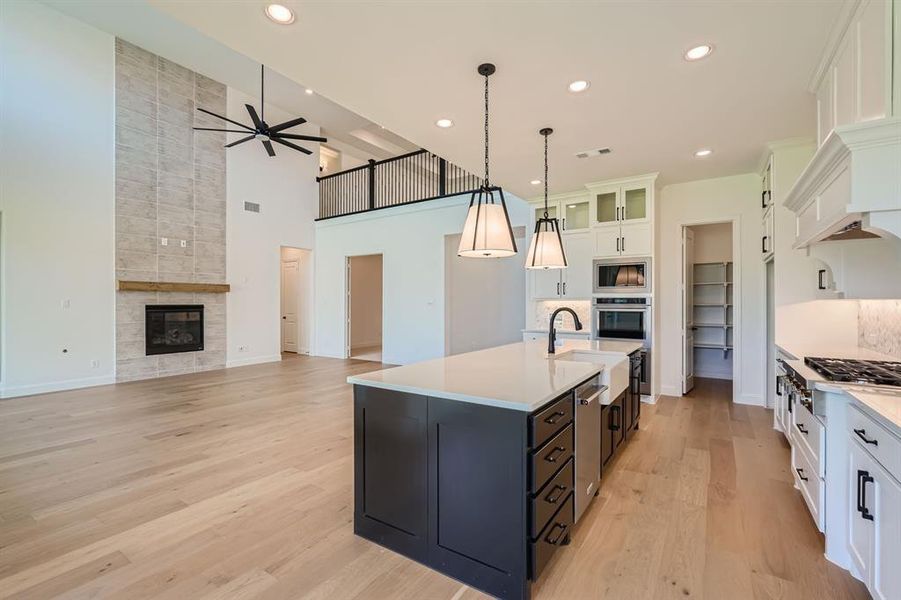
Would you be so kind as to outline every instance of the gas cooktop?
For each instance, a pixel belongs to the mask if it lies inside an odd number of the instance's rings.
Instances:
[[[901,362],[889,361],[861,360],[808,357],[804,359],[804,363],[829,381],[840,382],[901,387]]]

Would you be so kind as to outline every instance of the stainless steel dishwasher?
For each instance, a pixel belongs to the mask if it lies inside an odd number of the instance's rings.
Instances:
[[[599,374],[577,388],[575,392],[575,426],[576,442],[575,465],[576,472],[575,493],[575,519],[577,522],[596,494],[600,480],[601,460],[601,410],[600,399],[607,386],[601,384]]]

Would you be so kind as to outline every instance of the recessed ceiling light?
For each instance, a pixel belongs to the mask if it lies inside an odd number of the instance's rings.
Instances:
[[[590,86],[590,82],[586,80],[578,80],[571,82],[568,86],[569,91],[574,93],[578,93],[587,90]]]
[[[713,50],[713,46],[705,44],[694,47],[686,51],[684,55],[684,58],[689,61],[695,61],[709,56]]]
[[[306,87],[305,92],[308,95],[313,95],[314,91],[311,89]]]
[[[535,180],[531,180],[530,183],[532,185],[539,185],[542,183],[540,179],[533,179]]]
[[[574,204],[570,204],[569,206],[568,204],[568,208],[575,208],[578,206]]]
[[[270,4],[265,7],[265,12],[268,18],[276,23],[285,25],[293,23],[295,20],[294,12],[289,8],[280,4]]]
[[[436,121],[434,124],[440,128],[448,128],[453,127],[454,123],[451,119],[441,118]]]
[[[701,158],[706,157],[712,154],[712,150],[710,149],[701,149],[697,151],[694,153],[695,157]]]

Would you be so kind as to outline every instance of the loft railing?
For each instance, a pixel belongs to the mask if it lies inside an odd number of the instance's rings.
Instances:
[[[319,185],[319,220],[360,213],[472,192],[482,185],[481,179],[465,170],[423,149],[381,161],[370,160],[366,165],[316,178]]]

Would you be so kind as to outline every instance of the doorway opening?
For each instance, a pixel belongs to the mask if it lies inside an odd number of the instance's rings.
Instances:
[[[281,247],[280,252],[280,344],[282,355],[310,354],[310,320],[309,309],[311,302],[312,251],[306,249],[287,247]]]
[[[346,353],[348,357],[355,359],[382,362],[383,320],[383,256],[379,254],[347,257],[347,328]]]
[[[682,394],[688,394],[695,386],[696,378],[732,381],[736,331],[736,271],[734,262],[733,225],[732,221],[683,226],[682,231],[682,344]]]

